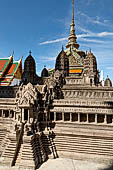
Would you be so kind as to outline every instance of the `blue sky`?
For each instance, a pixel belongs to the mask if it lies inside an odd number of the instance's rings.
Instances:
[[[55,59],[61,49],[62,45],[66,45],[69,34],[70,29],[71,17],[71,0],[16,0],[1,0],[0,3],[0,57],[8,57],[14,51],[15,60],[20,59],[23,55],[23,63],[28,54],[29,50],[31,50],[32,54],[36,61],[37,73],[39,74],[45,64],[48,69],[54,67]],[[76,33],[78,38],[77,41],[80,45],[80,49],[85,51],[91,48],[93,52],[97,59],[98,65],[98,70],[104,70],[104,77],[106,78],[107,74],[113,80],[113,9],[113,0],[75,0],[75,15]]]

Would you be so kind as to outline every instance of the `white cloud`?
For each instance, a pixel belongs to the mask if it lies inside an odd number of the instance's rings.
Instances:
[[[113,32],[103,32],[96,34],[100,37],[109,36],[113,36]]]
[[[56,39],[54,40],[50,40],[39,43],[39,45],[51,44],[63,41],[65,41],[69,38],[65,37],[63,38]]]
[[[93,38],[93,37],[97,38],[106,37],[113,36],[113,32],[104,32],[96,33],[92,32],[89,30],[83,28],[79,26],[80,30],[86,33],[82,34],[78,34],[77,37],[78,39],[88,42],[103,43],[108,43],[108,41],[98,40],[92,39],[88,39],[88,37]],[[50,40],[39,43],[39,45],[43,45],[56,43],[68,40],[68,37],[63,37],[65,38],[59,38],[54,40]]]
[[[82,34],[77,35],[78,38],[87,37],[98,37],[96,38],[100,37],[113,36],[113,32],[100,32],[100,33],[88,32],[90,33]]]
[[[80,38],[81,41],[89,42],[96,43],[101,43],[101,44],[106,42],[104,41],[92,39]]]
[[[49,57],[44,60],[51,61],[55,61],[56,59],[56,57]]]
[[[89,30],[84,28],[79,25],[77,25],[78,30],[83,32],[86,33],[93,33]]]
[[[56,57],[52,57],[44,56],[40,56],[38,57],[40,62],[41,59],[41,62],[54,61],[56,60]],[[39,63],[38,64],[39,66]]]
[[[79,18],[84,17],[81,19],[85,19],[85,21],[87,21],[89,23],[95,24],[103,26],[108,26],[108,22],[110,21],[103,19],[102,20],[99,16],[93,17],[91,17],[84,13],[80,11],[79,10],[79,14],[78,12],[79,16],[82,16]]]

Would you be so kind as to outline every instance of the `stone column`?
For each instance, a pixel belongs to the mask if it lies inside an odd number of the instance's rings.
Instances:
[[[14,120],[16,120],[16,112],[14,110]]]
[[[28,123],[30,123],[30,113],[31,109],[28,109]]]
[[[54,121],[56,121],[56,112],[54,112]]]
[[[104,120],[104,124],[107,124],[107,115],[105,114]]]
[[[97,125],[97,114],[95,114],[95,122]]]
[[[11,116],[11,111],[9,109],[9,118],[13,118]]]
[[[87,123],[89,123],[89,118],[87,113]]]
[[[64,112],[62,112],[62,119],[64,122]]]
[[[3,109],[2,111],[2,118],[3,116]]]
[[[5,114],[3,109],[2,111],[3,111],[2,115],[3,113],[3,118],[5,118]]]
[[[22,108],[22,122],[24,122],[24,108]]]
[[[80,123],[80,113],[78,113],[78,123]]]
[[[72,114],[74,113],[70,113],[70,122],[72,122]]]

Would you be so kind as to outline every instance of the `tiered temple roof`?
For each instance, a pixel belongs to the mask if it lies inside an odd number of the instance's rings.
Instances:
[[[7,86],[11,85],[12,82],[14,78],[19,79],[21,79],[22,71],[22,59],[21,59],[18,61],[13,61],[13,55],[12,55],[8,58],[0,58],[0,86]]]

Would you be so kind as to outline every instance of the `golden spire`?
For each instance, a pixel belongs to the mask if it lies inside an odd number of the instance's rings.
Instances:
[[[74,0],[72,0],[72,21],[74,24]]]
[[[75,47],[77,50],[79,47],[79,43],[78,45],[76,40],[77,38],[75,33],[75,29],[74,18],[74,0],[72,0],[72,21],[70,27],[71,27],[70,30],[70,34],[68,40],[68,45],[67,43],[66,48],[68,48],[73,47],[71,48]]]

